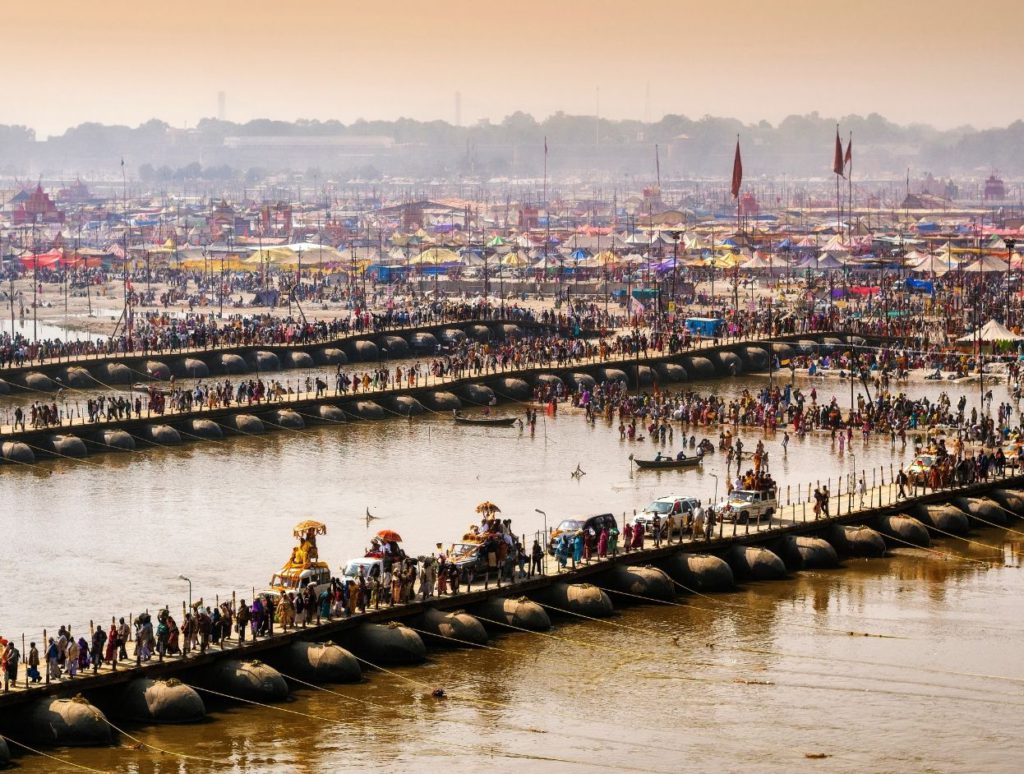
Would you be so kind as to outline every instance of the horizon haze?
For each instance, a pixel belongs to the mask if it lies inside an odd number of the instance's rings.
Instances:
[[[563,0],[557,4],[524,0],[511,13],[465,0],[445,0],[439,9],[387,0],[370,5],[326,4],[297,0],[283,15],[270,3],[178,1],[172,14],[120,0],[105,2],[102,16],[89,5],[56,0],[42,7],[7,7],[9,61],[23,63],[28,77],[10,79],[0,110],[0,123],[26,125],[42,139],[84,122],[136,126],[155,117],[179,128],[219,114],[218,92],[225,92],[224,118],[238,123],[260,118],[284,120],[441,120],[465,126],[523,111],[541,118],[557,113],[655,121],[667,114],[732,116],[746,123],[777,122],[789,114],[845,115],[879,113],[894,122],[941,128],[1006,126],[1024,115],[1021,108],[998,97],[998,86],[1018,81],[1024,70],[1009,33],[1024,20],[1024,7],[1006,0],[981,0],[970,14],[952,0],[936,0],[927,7],[869,0],[853,5],[836,0],[791,0],[777,4],[738,0],[726,6],[644,0],[624,6],[604,0]]]

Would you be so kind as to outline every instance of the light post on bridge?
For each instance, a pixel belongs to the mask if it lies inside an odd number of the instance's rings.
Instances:
[[[192,584],[191,580],[187,577],[183,575],[179,575],[178,579],[184,581],[188,583],[189,593],[189,608],[191,611],[192,605]]]
[[[535,508],[535,512],[543,516],[544,522],[544,539],[545,545],[543,546],[544,552],[543,565],[544,573],[547,574],[547,547],[548,539],[547,516],[546,512],[540,509]]]

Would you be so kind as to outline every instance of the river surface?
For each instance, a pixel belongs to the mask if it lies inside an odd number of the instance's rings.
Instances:
[[[312,717],[266,709],[210,706],[212,722],[196,726],[132,728],[148,744],[218,761],[221,765],[122,747],[58,753],[95,769],[139,772],[404,770],[572,772],[600,768],[660,772],[692,771],[1005,771],[1017,768],[1023,748],[1015,721],[1024,711],[1024,585],[1021,534],[988,529],[971,537],[992,547],[951,540],[936,544],[944,554],[902,549],[881,560],[848,560],[840,570],[801,573],[784,582],[748,584],[734,593],[682,598],[677,605],[626,607],[608,622],[559,621],[550,635],[502,634],[488,650],[431,651],[427,665],[373,674],[361,685],[298,691],[286,708]],[[320,554],[334,566],[362,553],[372,534],[385,526],[401,533],[410,554],[429,553],[463,534],[480,500],[493,500],[527,539],[546,525],[572,514],[601,511],[630,514],[657,496],[680,493],[707,498],[724,494],[725,456],[715,453],[700,470],[656,473],[631,471],[627,455],[652,456],[654,443],[620,441],[616,428],[565,411],[540,419],[533,437],[528,431],[454,426],[446,416],[358,423],[41,465],[0,470],[3,537],[0,553],[0,633],[37,639],[64,623],[80,634],[88,621],[182,605],[191,577],[193,597],[251,596],[289,556],[292,525],[310,517],[328,523]],[[783,457],[780,432],[767,440],[774,477],[792,488],[866,467],[897,466],[913,454],[882,439],[859,440],[840,458],[826,433],[794,438]],[[689,388],[731,396],[764,383],[764,377],[690,384]],[[20,760],[24,771],[63,770],[53,762],[30,755]],[[828,382],[817,394],[848,404],[848,386]],[[928,383],[911,389],[935,397],[944,387]],[[762,434],[740,431],[749,450]],[[447,690],[447,701],[429,697],[434,686]],[[569,475],[578,465],[587,473],[578,480]],[[378,518],[367,527],[366,508]]]

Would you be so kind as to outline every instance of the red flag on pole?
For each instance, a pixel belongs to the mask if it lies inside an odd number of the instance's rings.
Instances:
[[[739,193],[742,181],[742,165],[739,138],[737,140],[733,167],[732,178],[731,193],[734,198],[738,198]]]
[[[852,135],[851,135],[845,152],[844,161],[844,168],[850,166],[852,163]]]
[[[844,164],[842,143],[839,134],[838,128],[837,126],[835,145],[835,149],[833,169],[834,173],[839,176],[844,176]]]

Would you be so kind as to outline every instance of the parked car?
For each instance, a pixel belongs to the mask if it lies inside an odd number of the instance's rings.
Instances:
[[[565,519],[552,531],[549,542],[548,549],[549,554],[554,555],[557,542],[561,535],[566,534],[572,536],[581,531],[588,531],[593,530],[594,534],[599,534],[603,528],[618,529],[615,517],[609,513],[586,516],[576,516]]]
[[[692,497],[672,495],[660,497],[649,504],[634,518],[634,525],[642,525],[646,534],[651,535],[653,520],[656,514],[660,519],[662,525],[670,515],[675,519],[677,525],[676,532],[684,532],[690,528],[692,519],[692,514],[699,504],[699,500]]]
[[[778,508],[778,504],[776,490],[734,490],[728,497],[717,504],[715,511],[721,520],[735,521],[740,524],[744,524],[751,520],[759,522],[769,521]]]
[[[360,568],[362,568],[364,578],[369,581],[373,578],[378,576],[382,577],[384,572],[384,562],[383,558],[370,556],[366,557],[361,557],[349,560],[345,565],[340,578],[343,584],[349,581],[357,581],[359,574]]]

